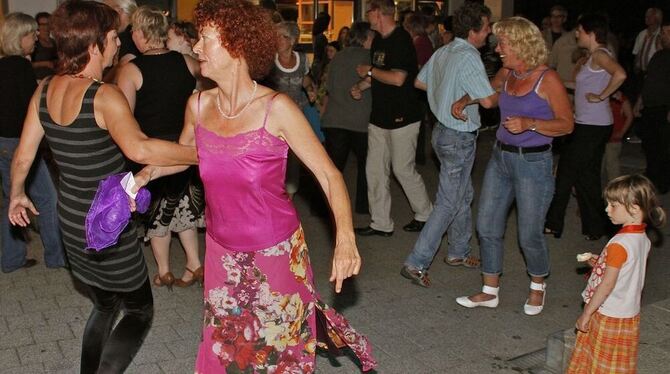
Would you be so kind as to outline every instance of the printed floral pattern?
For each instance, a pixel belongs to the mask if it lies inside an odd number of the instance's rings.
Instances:
[[[595,265],[592,269],[585,289],[582,293],[583,300],[587,304],[589,303],[595,291],[602,281],[602,278],[605,272],[606,266],[607,250],[606,246],[600,255]]]
[[[208,250],[217,251],[218,261],[212,262],[224,275],[224,281],[209,289],[206,278],[204,325],[203,337],[195,372],[207,373],[212,371],[202,367],[201,355],[214,356],[227,373],[266,373],[271,374],[290,373],[301,374],[314,372],[315,352],[317,346],[316,313],[321,314],[327,325],[326,330],[331,346],[339,348],[347,346],[359,357],[364,370],[372,369],[376,364],[371,355],[371,347],[366,338],[352,329],[344,318],[319,300],[318,295],[314,289],[308,252],[301,227],[289,239],[274,246],[258,252],[236,252],[208,246]],[[272,277],[282,261],[287,261],[290,272],[286,278],[293,283],[292,287],[297,292],[279,292],[280,284],[273,284]],[[274,264],[273,275],[264,273],[263,263]],[[319,347],[327,347],[321,341]]]

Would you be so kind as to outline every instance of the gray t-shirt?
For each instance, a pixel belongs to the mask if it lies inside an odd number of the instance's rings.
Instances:
[[[360,64],[370,64],[370,51],[360,47],[348,47],[338,52],[328,66],[328,75],[326,86],[328,93],[328,101],[326,109],[321,119],[323,128],[337,128],[366,133],[369,122],[372,101],[370,89],[363,91],[362,100],[354,100],[350,94],[351,87],[360,80],[355,67]]]

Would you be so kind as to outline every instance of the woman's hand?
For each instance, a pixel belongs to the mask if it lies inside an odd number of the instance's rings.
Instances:
[[[507,130],[513,134],[518,134],[528,130],[532,122],[529,118],[523,117],[514,116],[510,116],[505,119],[502,124]]]
[[[138,193],[139,189],[145,186],[153,179],[155,179],[153,174],[156,169],[154,166],[145,166],[143,169],[134,175],[135,186],[131,189],[133,193]]]
[[[592,314],[582,313],[578,319],[577,320],[575,326],[577,330],[584,333],[588,332],[591,315]]]
[[[588,93],[585,95],[588,102],[591,103],[598,103],[604,101],[598,94],[592,93]]]
[[[353,240],[350,242],[336,244],[333,259],[331,275],[329,281],[331,282],[335,281],[335,292],[340,294],[343,281],[348,278],[359,273],[361,265],[361,260],[355,243]]]
[[[27,210],[29,210],[35,215],[39,215],[39,213],[36,209],[31,200],[24,194],[22,194],[11,198],[8,209],[8,213],[9,219],[12,225],[17,225],[22,227],[26,227],[30,222]]]

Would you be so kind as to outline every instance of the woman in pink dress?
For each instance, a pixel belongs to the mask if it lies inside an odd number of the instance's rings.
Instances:
[[[206,242],[203,333],[196,363],[196,373],[313,373],[316,347],[339,348],[348,347],[356,354],[364,371],[376,366],[368,340],[352,329],[344,318],[322,302],[314,286],[312,271],[303,232],[294,207],[286,192],[284,182],[289,147],[316,177],[329,201],[336,225],[335,247],[330,281],[335,281],[335,292],[340,292],[343,280],[359,273],[361,262],[354,238],[350,203],[343,179],[329,158],[298,107],[289,97],[257,84],[255,80],[266,74],[274,60],[276,37],[269,13],[244,0],[202,0],[195,9],[195,17],[199,32],[199,39],[193,50],[198,54],[202,74],[216,83],[217,87],[193,95],[187,105],[181,144],[197,144],[201,177],[205,187],[207,233]],[[139,184],[184,169],[147,167],[135,177]]]

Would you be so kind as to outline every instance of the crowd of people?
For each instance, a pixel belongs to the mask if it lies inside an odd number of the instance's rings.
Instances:
[[[633,70],[619,62],[620,47],[604,14],[581,14],[573,30],[567,30],[568,10],[557,4],[539,27],[521,15],[493,22],[491,10],[480,1],[468,0],[440,23],[431,8],[398,13],[393,0],[368,0],[365,20],[342,28],[331,43],[325,34],[332,17],[321,12],[313,24],[313,60],[296,48],[301,34],[297,23],[244,0],[203,0],[195,7],[194,22],[169,22],[165,12],[127,0],[85,1],[69,0],[50,13],[7,15],[0,27],[0,90],[17,93],[0,99],[0,155],[3,190],[1,271],[10,272],[38,263],[26,255],[25,228],[37,216],[47,268],[67,267],[88,293],[94,305],[82,338],[81,373],[121,373],[128,367],[150,327],[153,311],[152,284],[156,287],[203,285],[203,332],[195,365],[195,373],[232,372],[314,372],[316,348],[349,347],[365,372],[377,366],[368,340],[322,300],[315,288],[304,231],[292,201],[304,174],[311,174],[332,216],[335,240],[330,280],[339,294],[344,280],[358,274],[362,265],[355,237],[392,237],[396,227],[391,215],[391,178],[396,177],[414,213],[402,230],[419,234],[399,273],[420,287],[431,287],[429,269],[446,236],[446,264],[481,270],[482,292],[455,299],[464,308],[498,307],[507,219],[512,205],[516,206],[519,242],[530,281],[522,312],[532,317],[544,311],[550,265],[546,234],[560,239],[570,194],[575,194],[586,240],[612,237],[601,253],[584,259],[594,268],[583,295],[586,308],[576,322],[579,340],[568,371],[585,374],[600,366],[635,372],[639,334],[639,314],[646,259],[651,246],[644,225],[663,226],[666,217],[655,196],[670,189],[670,24],[656,7],[646,11],[646,27],[635,40]],[[86,242],[87,219],[100,184],[107,177],[127,171],[135,173],[132,194],[145,186],[152,194],[149,212],[130,220],[114,245],[94,252]],[[471,177],[480,130],[495,107],[499,112],[495,139],[479,196],[475,196]],[[620,176],[621,143],[634,126],[635,117],[647,162],[646,176]],[[422,146],[429,135],[439,169],[437,192],[432,201],[418,167],[429,153]],[[178,236],[186,256],[184,274],[175,278],[169,263],[172,235]],[[350,151],[357,159],[355,202],[351,203],[342,176]],[[151,246],[158,270],[150,279],[138,237],[140,231]],[[353,228],[352,209],[371,218],[366,227]],[[478,258],[471,250],[473,220],[480,244]],[[205,228],[204,264],[197,236]],[[479,206],[474,219],[471,206],[476,198]],[[602,193],[603,171],[609,183]]]

